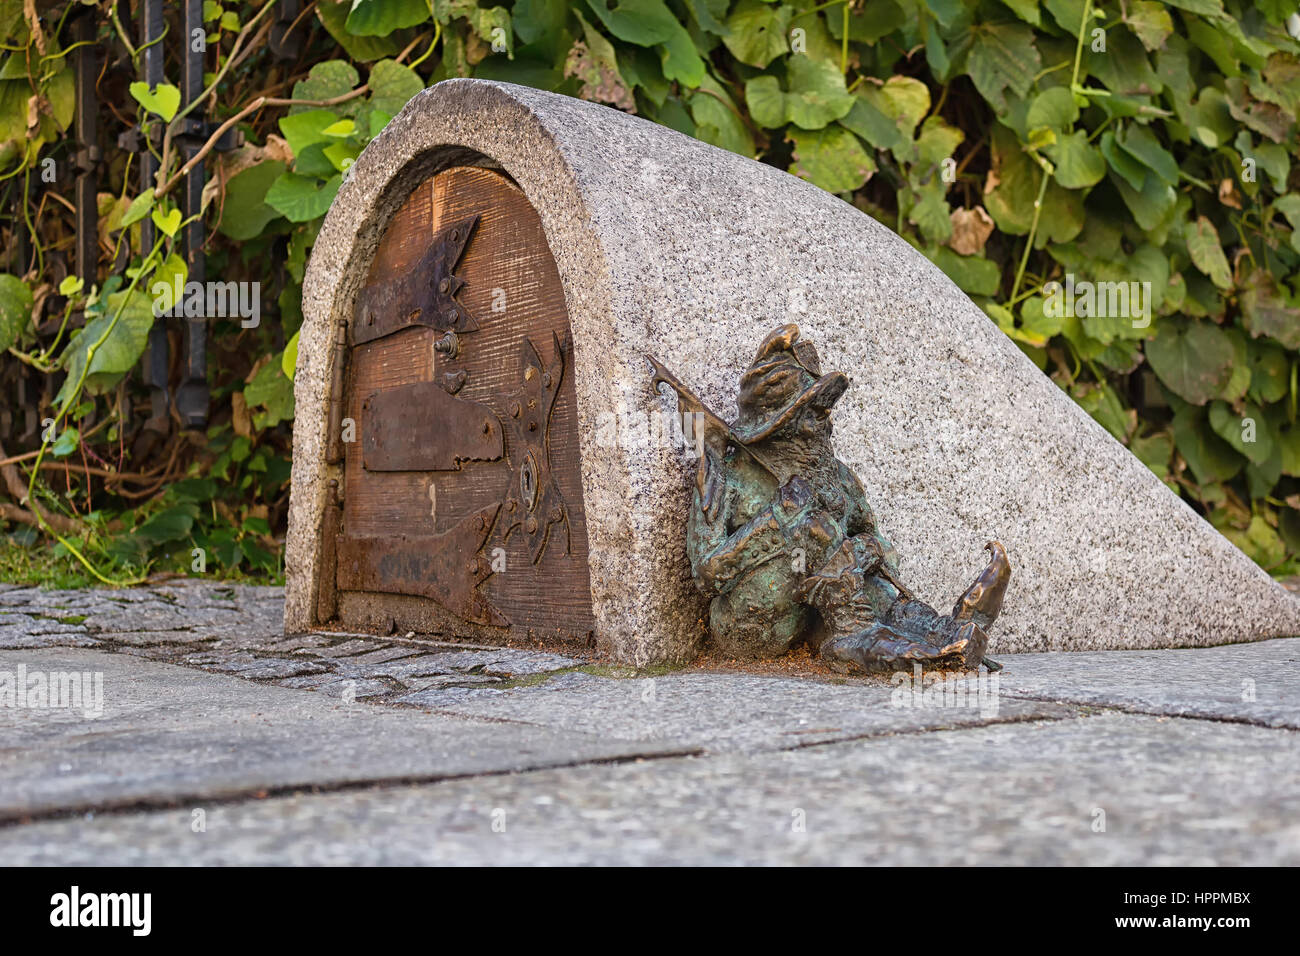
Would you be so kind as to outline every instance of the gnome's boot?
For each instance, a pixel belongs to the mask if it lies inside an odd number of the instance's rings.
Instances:
[[[796,595],[818,610],[829,633],[820,648],[820,656],[837,669],[880,671],[908,669],[916,662],[938,668],[977,668],[987,645],[987,634],[974,621],[959,621],[941,615],[923,602],[900,597],[895,587],[874,573],[879,569],[879,558],[861,538],[847,539],[818,573],[806,579]]]
[[[987,636],[974,622],[966,622],[957,629],[951,641],[941,645],[902,634],[881,623],[876,622],[859,631],[829,638],[821,645],[820,656],[835,669],[886,672],[909,669],[914,662],[937,669],[971,669],[977,667],[987,643]]]
[[[992,556],[988,565],[956,603],[952,615],[953,619],[961,621],[973,621],[986,631],[996,619],[1000,612],[1011,571],[1005,548],[997,541],[989,541],[985,547]]]

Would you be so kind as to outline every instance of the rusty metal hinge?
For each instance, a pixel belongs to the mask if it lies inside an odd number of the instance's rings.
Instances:
[[[422,326],[440,331],[471,332],[479,328],[478,323],[455,297],[465,283],[453,273],[480,219],[478,214],[453,222],[436,234],[414,267],[401,275],[363,288],[358,295],[354,313],[352,339],[354,344],[365,343],[413,326]]]
[[[493,572],[490,562],[480,552],[494,527],[500,504],[493,504],[468,515],[443,534],[429,535],[341,535],[337,537],[338,551],[337,583],[341,589],[421,596],[432,599],[465,621],[507,628],[511,624],[478,588]]]
[[[327,493],[321,524],[320,553],[321,565],[319,570],[316,609],[316,622],[322,625],[337,616],[337,550],[342,527],[343,503],[338,479],[330,479],[327,485]]]
[[[343,320],[339,320],[334,345],[334,359],[328,403],[326,462],[330,464],[337,464],[344,459],[344,444],[342,440],[343,415],[345,399],[344,391],[348,358],[347,337],[347,323]]]

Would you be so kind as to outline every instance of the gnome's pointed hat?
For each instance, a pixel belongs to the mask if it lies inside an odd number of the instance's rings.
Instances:
[[[799,341],[798,325],[787,324],[770,333],[761,344],[752,364],[741,377],[738,401],[739,415],[733,427],[736,438],[746,444],[767,438],[792,421],[807,407],[828,411],[846,390],[849,381],[841,372],[822,374],[818,355],[812,343]]]

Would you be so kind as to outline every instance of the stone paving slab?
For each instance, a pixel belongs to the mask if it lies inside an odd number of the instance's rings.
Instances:
[[[296,795],[224,805],[201,801],[170,811],[78,818],[0,829],[0,856],[12,864],[455,864],[478,865],[984,864],[1079,865],[1298,865],[1300,856],[1300,748],[1279,743],[1291,732],[1227,723],[1108,713],[1097,716],[888,737],[784,751],[566,768],[334,794]],[[204,809],[206,830],[193,831],[194,809]]]
[[[517,720],[565,730],[636,740],[680,740],[717,752],[781,749],[882,734],[904,733],[998,722],[1072,716],[1075,710],[1056,703],[996,697],[987,681],[983,698],[972,683],[962,703],[935,701],[929,706],[883,681],[833,684],[812,680],[730,673],[690,671],[648,678],[613,679],[582,672],[565,672],[533,684],[505,689],[450,687],[419,696],[419,701],[442,713]]]
[[[1112,707],[1137,712],[1238,721],[1300,730],[1300,637],[1237,645],[1153,651],[1017,654],[998,658],[1006,665],[1000,680],[1004,695]]]
[[[671,741],[632,742],[521,724],[479,721],[336,701],[322,695],[289,690],[126,656],[92,650],[62,649],[0,653],[0,669],[17,675],[19,663],[25,665],[29,682],[33,672],[102,672],[103,716],[89,720],[82,710],[0,706],[0,820],[75,810],[229,797],[296,787],[333,787],[367,781],[427,779],[499,772],[689,750]]]
[[[285,636],[282,632],[283,589],[184,579],[160,586],[109,591],[60,591],[10,587],[0,591],[0,649],[84,646],[276,684],[287,688],[319,690],[326,695],[427,707],[429,688],[502,682],[586,665],[587,659],[543,651],[349,633],[316,633]]]
[[[67,593],[0,586],[0,669],[103,671],[106,715],[0,707],[0,858],[7,862],[758,863],[1297,863],[1299,850],[1300,639],[1184,650],[1006,655],[996,684],[966,685],[966,699],[920,698],[883,680],[780,676],[691,669],[637,676],[576,654],[354,634],[282,635],[280,589],[180,580],[161,587]],[[196,806],[207,813],[206,834],[190,829]],[[1107,832],[1093,833],[1094,810],[1106,811]],[[505,811],[506,833],[492,830],[493,810]],[[795,810],[802,810],[807,832],[792,831]]]

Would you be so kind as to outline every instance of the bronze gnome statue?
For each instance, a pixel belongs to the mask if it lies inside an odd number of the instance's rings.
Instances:
[[[687,530],[687,549],[695,582],[710,597],[709,628],[717,650],[739,658],[779,656],[801,640],[808,640],[823,659],[838,670],[885,671],[911,668],[915,662],[929,668],[1001,667],[985,657],[989,629],[1001,608],[1010,573],[1006,550],[995,540],[987,544],[992,560],[946,616],[915,597],[898,579],[896,550],[880,532],[859,480],[833,452],[830,412],[849,384],[842,372],[823,374],[814,345],[800,340],[798,326],[786,325],[769,334],[741,378],[737,421],[726,425],[654,358],[654,387],[667,383],[677,394],[681,412],[693,415],[701,452]]]

